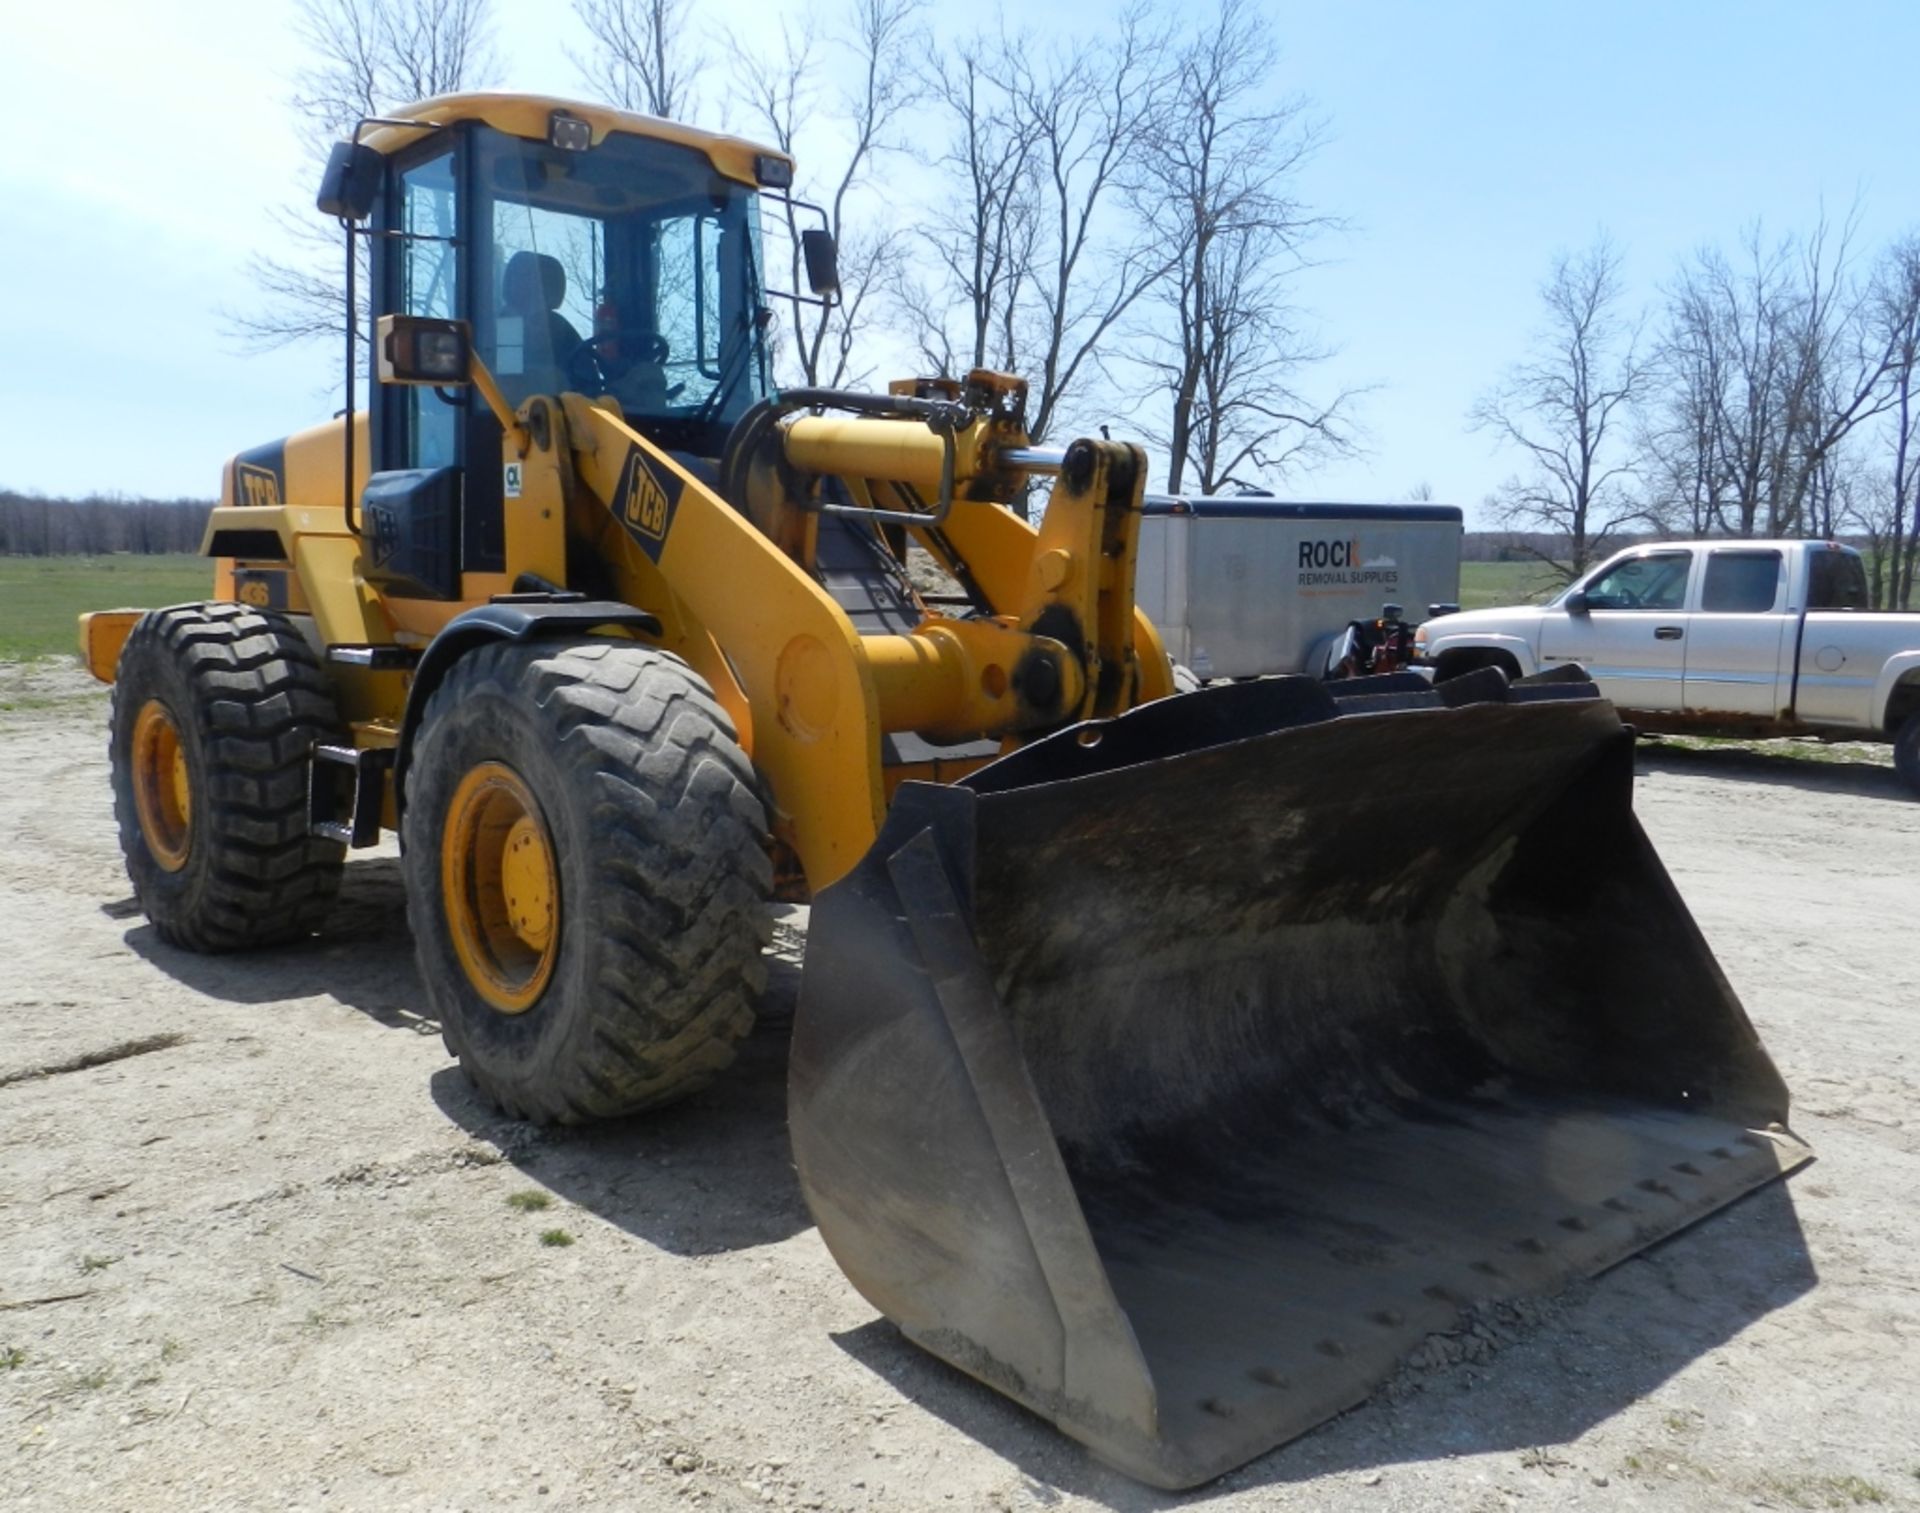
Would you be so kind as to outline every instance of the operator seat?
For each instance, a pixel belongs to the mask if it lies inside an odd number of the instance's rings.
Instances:
[[[534,393],[557,394],[574,385],[568,382],[566,364],[581,347],[582,336],[558,310],[566,295],[566,277],[561,261],[550,255],[529,251],[515,252],[505,265],[501,285],[501,316],[520,318],[523,333],[520,372],[504,372],[498,377],[504,392],[514,405]],[[511,345],[503,332],[498,347],[503,352]]]

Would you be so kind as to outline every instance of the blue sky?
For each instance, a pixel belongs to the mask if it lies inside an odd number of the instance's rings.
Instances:
[[[1466,408],[1523,349],[1535,317],[1534,291],[1556,250],[1581,247],[1603,226],[1624,249],[1635,301],[1651,301],[1678,258],[1706,241],[1732,242],[1755,217],[1784,232],[1860,201],[1867,247],[1920,223],[1920,137],[1911,106],[1920,69],[1920,3],[1615,3],[1603,6],[1538,3],[1272,5],[1285,55],[1277,86],[1309,94],[1331,131],[1303,186],[1312,204],[1352,221],[1303,282],[1302,297],[1340,352],[1316,384],[1378,384],[1362,409],[1371,455],[1287,482],[1284,493],[1322,498],[1401,498],[1419,481],[1472,511],[1513,465],[1464,426]],[[0,204],[0,398],[15,445],[0,461],[0,488],[209,495],[230,452],[324,417],[339,401],[327,390],[330,350],[243,353],[222,333],[220,311],[248,303],[247,256],[276,246],[273,205],[310,203],[311,157],[284,103],[299,56],[288,6],[276,0],[186,0],[162,28],[149,2],[97,0],[86,6],[13,8],[7,22],[8,88],[0,93]],[[497,0],[504,86],[577,95],[580,85],[561,43],[578,40],[560,0]],[[1065,34],[1100,27],[1115,7],[1079,1],[1048,7]],[[777,6],[738,0],[727,11],[736,28],[760,31]]]

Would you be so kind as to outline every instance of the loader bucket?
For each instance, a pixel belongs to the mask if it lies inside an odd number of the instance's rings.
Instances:
[[[903,785],[876,846],[814,905],[791,1063],[791,1123],[800,1182],[826,1244],[859,1291],[918,1344],[1034,1410],[1132,1476],[1167,1489],[1205,1482],[1364,1399],[1429,1333],[1448,1330],[1475,1301],[1544,1294],[1608,1267],[1810,1158],[1785,1127],[1788,1093],[1631,810],[1632,735],[1587,682],[1507,679],[1492,669],[1433,689],[1409,674],[1339,685],[1284,678],[1188,693],[1034,743],[955,786]]]

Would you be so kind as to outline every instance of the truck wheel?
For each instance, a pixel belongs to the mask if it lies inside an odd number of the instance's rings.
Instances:
[[[109,755],[120,844],[135,895],[163,941],[194,951],[220,952],[279,943],[310,934],[323,922],[337,890],[345,848],[308,832],[307,781],[313,745],[341,738],[339,720],[319,662],[303,636],[285,618],[231,603],[204,603],[150,611],[135,624],[122,651],[113,688]]]
[[[1909,786],[1920,794],[1920,711],[1916,711],[1906,717],[1896,734],[1893,749],[1896,770]]]
[[[404,869],[421,976],[449,1049],[478,1087],[508,1113],[542,1122],[578,1123],[670,1102],[700,1087],[733,1060],[766,979],[762,952],[771,934],[768,826],[751,767],[708,686],[677,657],[637,644],[605,640],[484,646],[462,657],[429,700],[406,778]]]

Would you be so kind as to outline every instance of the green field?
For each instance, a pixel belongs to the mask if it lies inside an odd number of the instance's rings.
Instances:
[[[1461,601],[1463,610],[1524,604],[1543,600],[1561,587],[1564,580],[1539,564],[1527,562],[1471,562],[1462,564]]]
[[[76,616],[84,610],[129,607],[148,608],[206,598],[212,587],[212,564],[204,556],[178,555],[83,557],[0,557],[0,660],[15,661],[39,656],[77,654]]]

